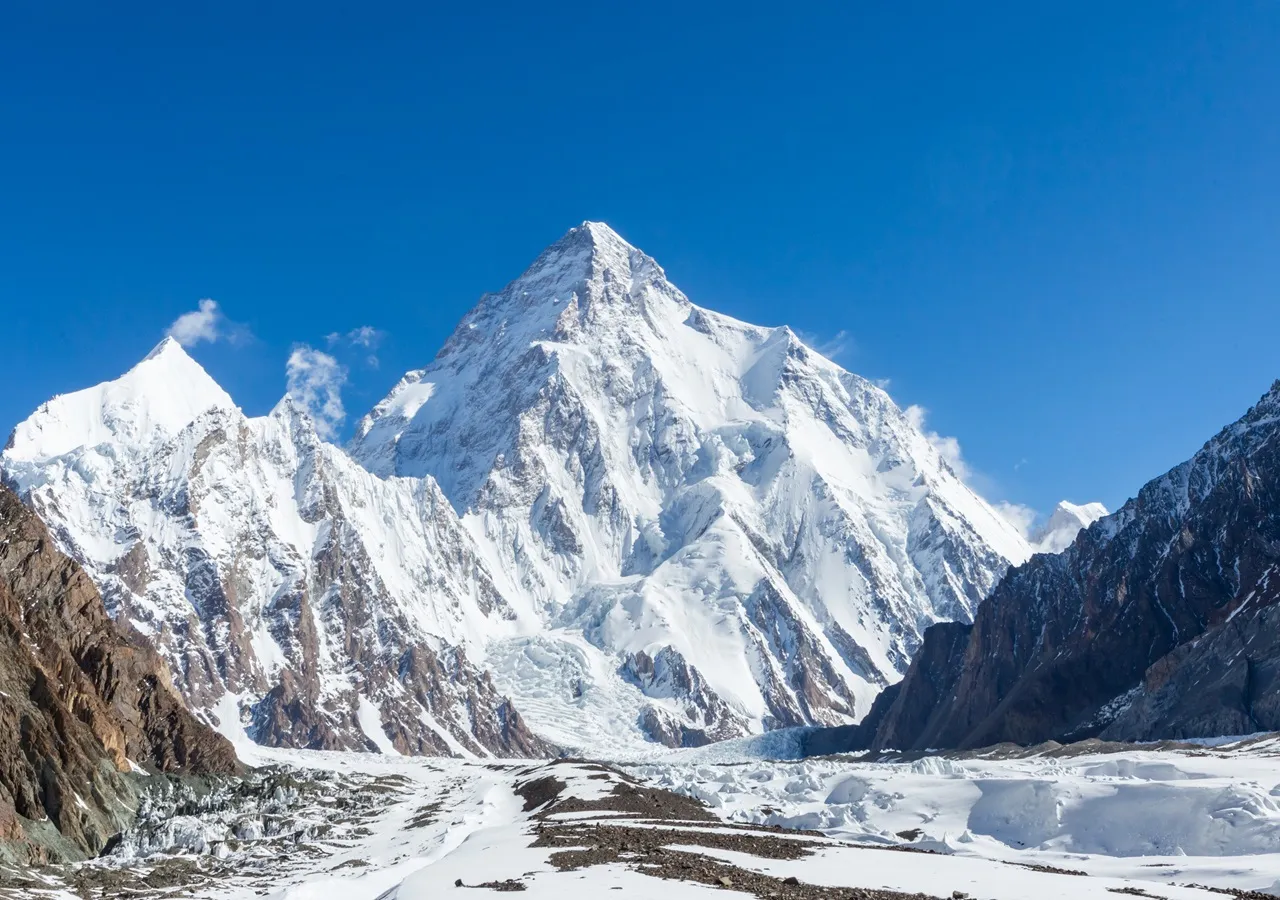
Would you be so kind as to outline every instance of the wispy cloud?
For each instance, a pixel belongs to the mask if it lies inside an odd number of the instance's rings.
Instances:
[[[169,328],[167,333],[185,347],[190,347],[201,342],[216,342],[222,335],[220,327],[225,320],[217,302],[208,298],[199,301],[198,309],[180,315]]]
[[[345,333],[337,332],[331,333],[325,338],[330,349],[344,347],[358,348],[367,352],[364,358],[365,364],[372,368],[379,368],[380,360],[376,352],[385,336],[385,332],[369,325],[363,325]]]
[[[854,348],[854,342],[851,336],[847,331],[842,329],[829,337],[811,333],[799,333],[798,335],[803,343],[824,357],[835,362],[840,362],[842,357]]]
[[[169,327],[166,333],[185,347],[191,347],[202,342],[213,343],[224,341],[234,345],[252,342],[253,336],[247,326],[228,319],[219,304],[214,299],[204,298],[199,301],[197,309],[181,314]]]
[[[1025,538],[1029,540],[1033,526],[1038,517],[1037,512],[1029,506],[1005,501],[992,504],[996,512],[1011,525]]]
[[[904,413],[915,428],[920,431],[958,477],[968,482],[975,473],[964,459],[958,438],[940,435],[926,427],[927,410],[923,406],[913,404],[905,409]]]
[[[903,411],[913,426],[920,431],[959,478],[981,496],[988,497],[997,490],[994,481],[974,469],[964,458],[959,441],[954,437],[941,435],[926,426],[927,410],[920,405],[911,405]],[[1028,539],[1039,514],[1031,507],[1007,501],[988,501],[996,513],[1017,530],[1023,537]]]
[[[346,416],[340,393],[347,380],[347,370],[332,356],[303,343],[293,347],[286,366],[288,391],[295,401],[303,405],[310,413],[315,422],[317,434],[329,441],[335,436]]]

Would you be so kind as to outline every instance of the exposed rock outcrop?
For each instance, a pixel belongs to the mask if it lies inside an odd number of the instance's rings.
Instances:
[[[135,804],[135,786],[123,775],[136,767],[167,773],[231,773],[239,768],[232,745],[189,713],[174,689],[162,659],[140,636],[109,618],[97,589],[80,566],[57,551],[44,525],[7,489],[0,486],[0,838],[7,853],[30,860],[74,858],[95,853],[128,822]]]

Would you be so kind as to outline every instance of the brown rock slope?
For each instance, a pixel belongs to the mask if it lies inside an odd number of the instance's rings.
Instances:
[[[230,773],[239,769],[233,749],[226,740],[193,717],[170,685],[168,674],[158,655],[141,637],[109,619],[98,591],[77,563],[58,552],[43,524],[6,488],[0,486],[0,838],[5,856],[22,860],[73,858],[94,854],[128,822],[136,805],[133,781],[123,775],[135,766],[166,773]]]

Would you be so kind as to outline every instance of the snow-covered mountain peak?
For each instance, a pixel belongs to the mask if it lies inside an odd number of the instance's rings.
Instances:
[[[316,435],[316,441],[319,442],[318,432],[310,411],[306,405],[297,399],[290,393],[285,393],[268,414],[268,418],[279,423],[288,430],[293,431],[299,430]]]
[[[553,318],[567,308],[575,308],[581,315],[600,314],[594,307],[607,307],[641,301],[644,286],[652,282],[665,282],[665,274],[654,260],[627,242],[606,224],[585,221],[543,251],[521,276],[500,293],[483,298],[475,313],[496,302],[504,314],[517,312],[525,319],[532,312],[536,320],[539,312],[550,312]]]
[[[1106,507],[1098,502],[1075,504],[1064,500],[1059,502],[1052,513],[1045,522],[1032,533],[1031,540],[1036,551],[1043,553],[1058,553],[1070,546],[1080,531],[1109,514]]]
[[[260,739],[297,746],[355,746],[392,740],[399,749],[528,752],[543,746],[521,726],[517,708],[553,743],[601,752],[647,739],[686,745],[788,725],[849,722],[861,716],[877,692],[903,672],[925,626],[942,619],[968,619],[1007,566],[1032,552],[1024,537],[959,479],[921,428],[883,390],[809,349],[789,328],[751,325],[692,304],[653,260],[602,224],[588,222],[571,230],[501,291],[484,295],[428,366],[410,373],[362,420],[347,451],[321,441],[303,405],[286,395],[268,416],[248,419],[176,343],[166,342],[125,377],[81,393],[74,409],[33,415],[0,465],[98,581],[113,610],[157,638],[194,705],[207,711],[239,703]]]
[[[632,269],[657,265],[654,261],[625,240],[606,223],[586,221],[580,225],[570,229],[563,237],[548,247],[518,280],[530,281],[544,274],[553,272],[567,277],[588,278],[594,273],[610,272],[616,274]]]
[[[1065,500],[1059,502],[1046,523],[1051,527],[1055,521],[1072,520],[1082,522],[1086,527],[1109,513],[1101,502],[1092,502],[1081,504],[1076,504]]]
[[[168,355],[172,354],[180,354],[184,356],[189,356],[178,341],[171,336],[166,336],[144,357],[143,362]],[[176,355],[173,358],[177,359]]]
[[[237,408],[231,398],[175,340],[167,336],[140,362],[118,379],[51,399],[14,430],[4,455],[9,464],[38,462],[58,457],[82,447],[108,443],[139,447],[168,439],[208,410],[215,408],[233,410]]]
[[[520,278],[479,300],[429,367],[409,373],[360,424],[348,450],[378,476],[433,476],[494,568],[549,630],[532,645],[515,641],[491,652],[521,708],[543,711],[552,739],[573,743],[594,683],[605,707],[629,709],[627,725],[665,742],[689,742],[782,724],[839,721],[859,715],[879,687],[898,678],[923,628],[937,619],[967,618],[1006,566],[1031,554],[1025,539],[960,480],[923,433],[884,391],[809,349],[789,328],[754,326],[692,304],[652,259],[599,223],[583,223],[545,250]],[[548,665],[568,681],[549,691]]]

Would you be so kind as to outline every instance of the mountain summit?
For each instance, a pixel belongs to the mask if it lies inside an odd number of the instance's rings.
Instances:
[[[1057,553],[1066,549],[1075,539],[1079,532],[1108,514],[1107,509],[1099,502],[1076,504],[1062,500],[1043,524],[1032,532],[1030,539],[1035,550],[1044,553]]]
[[[140,448],[168,438],[207,409],[235,409],[235,404],[222,388],[199,366],[175,340],[167,336],[135,367],[115,381],[53,398],[14,430],[5,449],[6,464],[18,464],[57,457],[81,447],[107,443]]]
[[[958,479],[930,443],[881,389],[818,355],[789,329],[752,326],[695,306],[670,282],[659,265],[603,224],[589,222],[569,231],[501,292],[485,295],[461,323],[428,368],[408,373],[359,425],[348,450],[379,476],[433,477],[448,496],[523,617],[538,623],[537,633],[490,644],[490,665],[500,683],[543,731],[565,744],[602,731],[601,716],[666,743],[696,743],[774,726],[857,719],[880,688],[899,677],[926,626],[941,619],[966,620],[1006,567],[1031,553],[1022,537]]]

